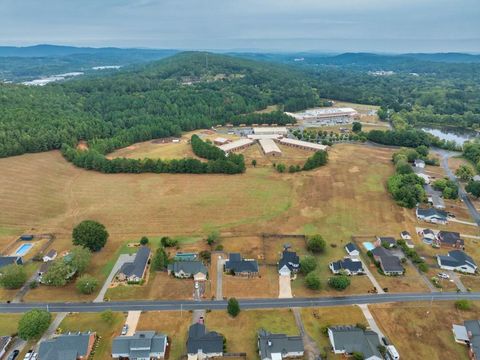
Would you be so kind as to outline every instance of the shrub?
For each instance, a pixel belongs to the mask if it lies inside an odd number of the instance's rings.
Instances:
[[[140,244],[143,245],[143,246],[148,244],[149,243],[149,239],[145,236],[143,236],[140,240]]]
[[[25,340],[38,339],[48,328],[50,324],[51,320],[51,314],[45,310],[35,309],[29,311],[23,315],[19,322],[18,327],[18,333],[19,337]]]
[[[220,235],[218,231],[214,231],[210,233],[207,238],[207,243],[208,245],[212,245],[217,242],[220,238]]]
[[[307,249],[312,252],[316,253],[320,253],[325,251],[326,243],[322,236],[317,234],[309,237],[307,243]]]
[[[102,312],[100,316],[103,321],[109,324],[112,324],[114,319],[114,315],[112,311],[110,310],[106,310]]]
[[[154,256],[153,257],[152,262],[152,266],[155,271],[162,271],[167,267],[168,263],[168,256],[165,251],[163,247],[157,249]]]
[[[22,287],[27,280],[27,275],[23,267],[23,266],[12,264],[2,268],[0,274],[1,274],[0,279],[0,286],[7,289],[18,289]]]
[[[303,274],[307,274],[311,272],[316,269],[317,265],[317,261],[316,261],[315,257],[311,256],[306,256],[302,258],[300,262],[300,269]]]
[[[236,317],[240,312],[240,306],[238,302],[235,298],[230,298],[228,301],[227,307],[227,311],[232,317]]]
[[[337,275],[339,276],[334,276],[330,278],[328,282],[329,286],[337,290],[343,290],[347,288],[350,284],[350,278],[346,275]]]
[[[161,240],[161,245],[164,247],[173,247],[177,246],[178,242],[178,240],[172,239],[169,237],[162,237]]]
[[[321,284],[319,276],[315,273],[314,272],[310,272],[305,278],[305,283],[308,288],[314,290],[318,290],[321,288]]]
[[[97,279],[94,277],[86,274],[84,275],[83,275],[77,280],[76,285],[78,291],[83,294],[92,294],[97,288],[99,283]]]
[[[223,251],[224,248],[222,244],[220,244],[215,247],[215,251]]]
[[[472,305],[470,301],[465,299],[460,299],[462,300],[457,300],[455,303],[455,307],[459,310],[466,311],[471,310]]]

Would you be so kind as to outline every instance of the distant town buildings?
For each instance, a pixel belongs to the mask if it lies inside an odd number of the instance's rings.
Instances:
[[[329,107],[325,108],[318,108],[306,110],[302,112],[296,113],[285,113],[293,117],[305,127],[315,127],[331,125],[347,124],[352,123],[354,119],[358,116],[358,112],[352,108],[347,107],[343,108],[334,108]]]

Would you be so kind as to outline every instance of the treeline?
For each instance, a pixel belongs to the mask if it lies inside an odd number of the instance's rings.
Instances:
[[[476,141],[468,141],[470,142],[466,142],[463,146],[463,156],[474,164],[478,172],[479,170],[480,172],[480,142]]]
[[[294,173],[302,171],[308,171],[326,165],[328,161],[328,153],[325,151],[317,151],[311,156],[307,159],[303,166],[297,165],[291,165],[287,168],[289,173]],[[274,166],[278,172],[283,173],[287,171],[286,165],[282,163],[274,164]]]
[[[247,125],[260,124],[275,124],[279,125],[294,124],[297,120],[281,111],[277,110],[269,113],[257,113],[237,115],[234,116],[229,119],[229,123],[237,126],[243,124]]]
[[[167,160],[157,159],[133,159],[123,158],[107,159],[105,156],[94,149],[84,150],[78,150],[64,143],[61,149],[62,154],[64,158],[79,167],[89,170],[95,170],[104,173],[178,173],[201,174],[221,173],[228,174],[237,174],[245,171],[245,166],[242,154],[231,158],[225,159],[210,160],[207,162],[203,162],[197,159],[189,158]]]
[[[226,157],[224,151],[213,145],[200,139],[199,135],[194,134],[191,138],[191,146],[194,153],[199,157],[204,158],[210,160],[225,159]]]
[[[389,130],[385,131],[379,130],[373,130],[367,133],[367,139],[372,142],[384,145],[417,148],[420,146],[433,146],[444,149],[451,150],[460,150],[460,147],[455,142],[443,140],[436,137],[421,130],[408,127],[406,129],[400,130]]]

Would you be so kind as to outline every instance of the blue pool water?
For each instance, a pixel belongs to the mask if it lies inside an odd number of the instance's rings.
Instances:
[[[364,248],[368,251],[370,251],[374,249],[376,247],[370,242],[363,242],[363,244],[362,244]]]
[[[16,250],[15,255],[22,256],[26,254],[30,249],[33,245],[31,244],[23,244]]]

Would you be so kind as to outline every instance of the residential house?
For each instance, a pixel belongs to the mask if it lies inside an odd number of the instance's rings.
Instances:
[[[346,252],[351,256],[354,257],[358,257],[360,254],[360,252],[358,248],[354,243],[350,242],[345,247]]]
[[[469,348],[469,355],[471,359],[480,359],[480,320],[468,320],[464,321],[464,325],[453,325],[452,328],[454,336],[456,342],[466,344]]]
[[[188,334],[187,345],[188,360],[201,360],[214,358],[223,356],[224,341],[224,337],[220,334],[214,331],[208,332],[204,324],[200,323],[197,323],[190,326]]]
[[[12,337],[8,336],[1,336],[0,339],[0,359],[6,352],[6,350],[8,346],[11,342],[12,341]]]
[[[358,259],[355,258],[353,259],[347,257],[345,259],[330,263],[329,267],[333,274],[338,274],[344,272],[348,275],[357,275],[365,273],[362,262]]]
[[[59,336],[49,340],[42,341],[40,344],[38,354],[38,360],[85,360],[89,359],[91,353],[95,343],[96,337],[96,332],[87,332],[85,333],[71,333],[59,335]]]
[[[285,249],[282,253],[282,257],[279,262],[278,265],[278,270],[280,275],[287,275],[296,274],[300,269],[300,260],[298,255],[294,252],[287,250],[289,249]]]
[[[432,186],[427,183],[427,184],[424,185],[424,189],[427,195],[427,199],[428,203],[432,205],[435,209],[442,210],[446,209],[445,208],[445,203],[444,201],[442,192],[440,191],[435,190]]]
[[[137,360],[155,360],[164,359],[168,343],[166,335],[162,334],[158,334],[154,331],[140,331],[131,336],[119,336],[114,339],[112,345],[112,358],[126,360],[124,359]]]
[[[51,249],[48,253],[43,256],[43,262],[54,261],[57,256],[57,251],[55,249]]]
[[[229,253],[229,260],[226,261],[224,266],[225,272],[234,274],[236,276],[253,277],[258,276],[259,272],[258,262],[253,259],[243,259],[239,253]]]
[[[377,240],[375,244],[375,246],[381,246],[389,248],[395,247],[397,244],[395,238],[391,237],[380,237],[376,236]]]
[[[21,257],[19,256],[0,256],[0,268],[7,266],[12,264],[23,265],[23,262]]]
[[[404,273],[404,269],[399,258],[391,253],[390,251],[381,246],[377,247],[371,251],[375,261],[379,262],[381,268],[385,275],[401,275]]]
[[[448,215],[445,211],[432,208],[418,208],[417,207],[416,212],[417,219],[436,224],[447,224],[448,222]]]
[[[191,278],[197,276],[201,274],[205,276],[208,274],[208,270],[201,261],[178,261],[168,265],[168,275],[172,274],[178,278]]]
[[[427,228],[420,231],[419,233],[422,237],[423,242],[430,245],[436,240],[436,235],[433,231],[433,230]]]
[[[328,328],[328,335],[334,354],[344,354],[345,356],[349,356],[355,353],[361,353],[364,360],[382,360],[384,359],[379,350],[380,343],[378,334],[376,332],[369,330],[364,330],[355,326],[336,326]]]
[[[424,160],[419,159],[415,159],[414,162],[414,166],[418,168],[425,168],[425,164],[426,165]]]
[[[448,252],[448,255],[437,255],[437,262],[441,269],[457,271],[472,274],[477,271],[477,266],[474,260],[464,252],[460,250],[453,250]]]
[[[145,276],[151,253],[149,248],[145,246],[141,246],[138,250],[135,256],[133,261],[124,263],[120,269],[116,276],[119,281],[140,282]]]
[[[298,358],[303,358],[304,354],[304,350],[303,341],[301,336],[288,336],[285,334],[274,334],[262,329],[258,332],[258,346],[260,358],[262,360],[276,360]]]
[[[464,249],[464,240],[460,238],[460,234],[457,232],[443,231],[439,231],[434,241],[435,246],[449,248]]]
[[[198,256],[198,254],[197,253],[185,252],[177,252],[174,257],[173,260],[176,261],[193,261],[197,260]]]

